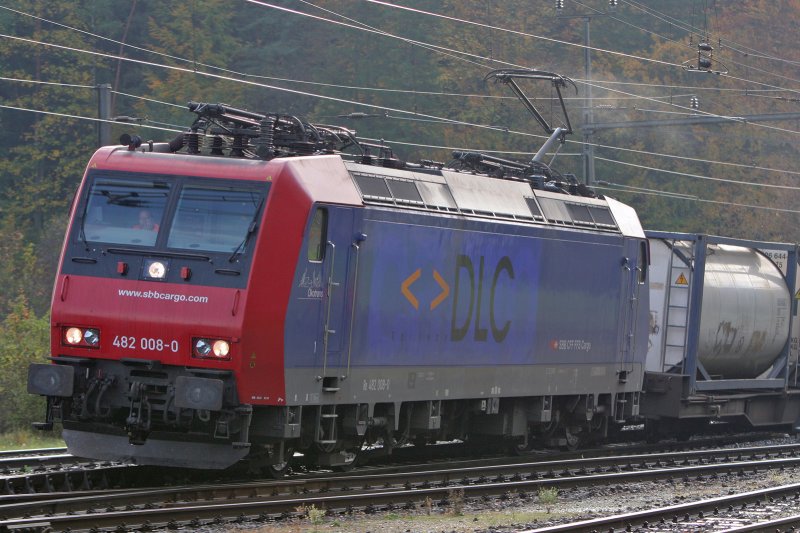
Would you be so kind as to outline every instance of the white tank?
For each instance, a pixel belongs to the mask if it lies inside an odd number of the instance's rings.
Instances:
[[[741,379],[754,378],[766,371],[781,353],[788,341],[791,312],[791,295],[781,271],[768,257],[754,249],[728,245],[710,244],[707,249],[699,334],[698,357],[706,371],[715,379]],[[687,320],[697,320],[696,313],[688,309],[690,288],[694,282],[687,261],[691,262],[694,243],[676,240],[671,248],[664,240],[651,239],[651,342],[647,363],[648,370],[666,371],[683,361]]]
[[[784,278],[773,262],[757,251],[745,248],[721,245],[709,246],[706,262],[698,351],[699,359],[710,374],[731,378],[753,378],[765,371],[778,356],[786,345],[789,333],[791,295]]]

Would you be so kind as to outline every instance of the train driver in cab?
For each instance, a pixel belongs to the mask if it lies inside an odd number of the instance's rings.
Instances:
[[[159,224],[155,222],[155,221],[150,211],[146,209],[141,209],[138,215],[138,223],[132,226],[133,229],[156,231],[156,233],[159,229]]]

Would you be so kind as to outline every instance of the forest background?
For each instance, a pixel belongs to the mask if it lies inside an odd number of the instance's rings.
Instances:
[[[598,129],[593,136],[596,190],[635,206],[646,229],[695,232],[776,241],[800,242],[796,161],[798,156],[800,51],[794,44],[800,19],[800,1],[620,0],[612,13],[606,0],[565,0],[559,14],[553,0],[402,0],[407,9],[364,0],[248,1],[59,0],[55,2],[0,0],[0,275],[0,433],[24,426],[44,415],[41,402],[25,393],[27,363],[48,357],[48,306],[70,202],[98,139],[98,84],[111,84],[111,117],[128,117],[128,122],[112,125],[112,140],[129,131],[146,139],[167,140],[191,124],[187,101],[221,102],[255,111],[300,115],[313,122],[335,123],[356,129],[362,138],[386,141],[403,160],[449,160],[452,148],[487,151],[507,159],[529,159],[542,143],[545,134],[504,85],[483,80],[490,69],[537,68],[562,74],[577,82],[564,93],[574,131],[552,165],[585,181],[581,153],[591,86],[591,120],[595,123],[623,123],[628,126]],[[550,119],[558,120],[551,87],[533,84],[523,87]],[[703,116],[746,117],[784,113],[784,120],[739,119],[677,125],[665,121]],[[698,45],[705,41],[714,47],[710,68],[698,68]],[[584,41],[588,15],[591,41],[591,83],[585,74]],[[641,121],[651,121],[650,127],[631,127]]]

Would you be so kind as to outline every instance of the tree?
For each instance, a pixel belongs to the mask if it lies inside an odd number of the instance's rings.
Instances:
[[[5,147],[0,166],[0,234],[6,264],[0,270],[0,282],[6,288],[0,298],[0,317],[8,311],[12,300],[23,293],[36,313],[43,313],[49,299],[49,288],[52,283],[59,246],[53,244],[63,238],[66,210],[80,180],[86,161],[96,142],[96,126],[90,121],[64,118],[64,114],[86,117],[96,116],[95,72],[103,67],[103,62],[91,56],[40,44],[6,40],[0,48],[0,60],[5,76],[30,82],[4,82],[12,87],[4,104],[32,111],[1,110],[0,115],[4,131],[11,130],[15,140]],[[83,48],[87,47],[80,33],[46,22],[51,19],[76,28],[88,29],[83,2],[74,0],[55,3],[15,3],[20,10],[41,18],[33,18],[18,14],[1,20],[5,33],[28,37],[33,41]],[[56,85],[39,84],[34,82],[48,82]],[[47,241],[47,247],[36,246]]]
[[[30,308],[24,296],[19,296],[14,302],[12,310],[5,318],[2,323],[4,333],[0,338],[0,403],[3,407],[4,416],[0,420],[0,433],[26,427],[33,420],[42,419],[44,411],[44,402],[42,398],[27,394],[26,388],[28,364],[35,362],[44,362],[48,353],[49,335],[49,320],[47,316],[37,317]]]

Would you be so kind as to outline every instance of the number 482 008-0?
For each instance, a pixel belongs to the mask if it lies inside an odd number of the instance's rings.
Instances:
[[[113,346],[124,349],[138,349],[152,351],[170,351],[174,353],[179,353],[179,344],[177,340],[167,340],[156,338],[126,336],[114,336]]]

